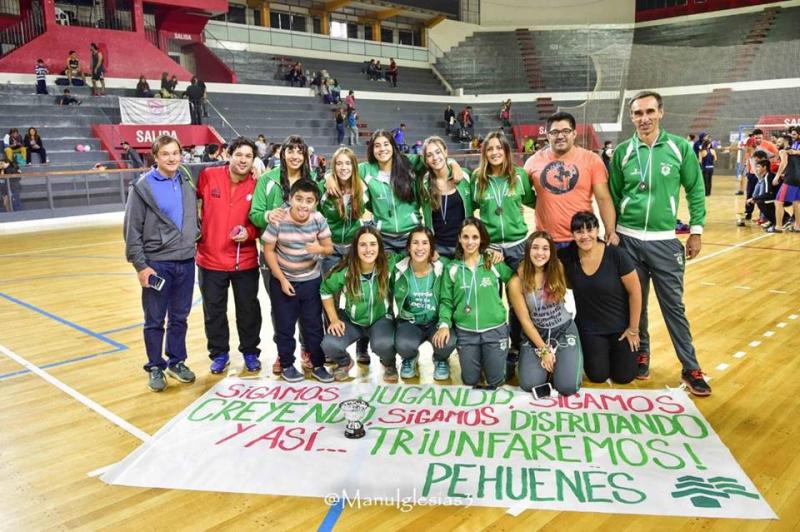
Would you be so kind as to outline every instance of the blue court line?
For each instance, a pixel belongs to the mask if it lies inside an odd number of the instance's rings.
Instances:
[[[94,358],[119,352],[128,348],[125,345],[123,349],[114,349],[92,354],[77,357],[47,364],[38,367],[42,369],[46,369],[75,363]],[[11,378],[31,373],[30,370],[23,369],[17,371],[4,374],[0,374],[0,381]]]
[[[56,275],[44,275],[10,279],[6,280],[0,280],[0,283],[5,285],[23,282],[42,280],[47,280],[49,281],[54,279],[99,276],[113,276],[130,277],[132,273],[126,272],[81,272],[79,273],[67,273]]]
[[[4,255],[0,254],[0,259],[12,259],[21,258],[34,259],[47,260],[55,258],[66,259],[72,259],[81,260],[85,259],[102,260],[110,260],[119,261],[120,256],[87,255],[82,255],[78,256],[74,255],[65,255],[51,254],[33,253],[27,254],[24,253],[20,254],[14,254]]]
[[[335,504],[331,505],[323,521],[318,528],[318,532],[331,532],[344,509],[344,499],[340,498]]]
[[[82,326],[76,324],[56,315],[4,293],[0,293],[0,297],[28,309],[40,314],[46,317],[105,343],[113,347],[117,350],[122,350],[127,349],[127,346],[111,339],[101,334],[92,331]]]
[[[107,335],[125,331],[141,327],[143,328],[144,322],[140,322],[135,324],[121,327],[105,331],[100,332],[99,334]]]

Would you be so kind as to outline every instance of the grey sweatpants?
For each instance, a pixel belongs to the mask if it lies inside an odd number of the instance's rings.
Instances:
[[[574,321],[570,321],[569,325],[551,333],[550,340],[551,345],[557,345],[556,358],[553,374],[553,386],[560,395],[568,396],[577,392],[582,381],[583,357],[578,331]],[[548,381],[548,373],[541,365],[541,360],[536,356],[533,344],[525,336],[520,348],[519,369],[519,382],[522,389],[529,392],[536,386],[544,384]],[[539,331],[543,338],[547,340],[547,332]]]
[[[456,328],[458,353],[461,369],[461,379],[464,384],[473,386],[479,383],[482,370],[486,378],[487,385],[494,386],[500,386],[505,382],[506,360],[509,342],[508,335],[508,326],[505,324],[481,333],[471,332]]]
[[[684,245],[676,238],[668,240],[646,241],[620,234],[620,247],[628,252],[635,262],[642,289],[642,309],[640,321],[640,351],[650,353],[647,310],[650,283],[651,279],[672,342],[678,358],[684,370],[700,369],[692,341],[692,337],[683,302],[685,259]]]
[[[438,322],[436,320],[428,325],[420,325],[404,320],[399,319],[396,321],[395,342],[395,348],[398,354],[404,359],[416,358],[419,354],[419,347],[423,342],[428,341],[433,345],[432,338],[437,331]],[[443,348],[439,348],[433,347],[433,359],[436,361],[446,361],[456,347],[457,339],[457,334],[452,330],[449,339]]]
[[[345,325],[344,335],[340,337],[325,333],[321,346],[326,358],[333,359],[341,366],[346,365],[349,355],[346,350],[352,344],[362,338],[368,338],[373,351],[377,354],[384,365],[396,365],[395,359],[394,336],[395,329],[393,320],[386,318],[381,318],[368,327],[364,327],[354,324],[342,315],[341,319]]]

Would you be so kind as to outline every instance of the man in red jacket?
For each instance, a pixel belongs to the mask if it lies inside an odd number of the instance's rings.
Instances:
[[[200,173],[197,186],[201,217],[201,239],[197,247],[196,261],[198,266],[200,290],[203,298],[204,321],[212,373],[222,373],[229,364],[229,329],[227,317],[228,288],[232,285],[233,291],[240,351],[243,355],[246,369],[252,373],[261,370],[259,342],[262,320],[259,302],[257,297],[259,276],[256,241],[258,237],[258,229],[250,223],[248,217],[257,177],[253,175],[253,163],[257,148],[252,140],[240,137],[233,140],[228,147],[230,158],[229,164],[207,168]]]

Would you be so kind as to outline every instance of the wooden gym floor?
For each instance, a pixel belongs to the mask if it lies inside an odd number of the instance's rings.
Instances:
[[[200,305],[190,314],[188,361],[199,377],[194,385],[171,385],[159,395],[147,391],[141,328],[140,290],[131,267],[125,262],[121,226],[0,236],[0,497],[0,528],[7,530],[81,529],[317,529],[329,510],[321,499],[242,495],[108,486],[87,473],[120,460],[219,380],[208,372]],[[689,263],[686,276],[686,303],[700,362],[711,379],[714,395],[694,401],[778,515],[780,521],[737,521],[529,510],[514,518],[499,508],[467,508],[419,507],[406,514],[387,507],[346,508],[336,523],[336,529],[535,530],[540,528],[570,530],[800,530],[800,429],[791,420],[800,418],[797,378],[800,373],[800,301],[792,279],[800,257],[800,234],[766,235],[757,227],[736,228],[734,213],[742,210],[743,197],[733,195],[733,179],[717,176],[700,257]],[[635,382],[628,387],[654,389],[678,385],[679,367],[655,302],[651,299],[652,379]],[[269,319],[265,319],[262,341],[265,378],[274,378],[268,370],[274,358]],[[421,382],[431,382],[431,360],[423,355]],[[379,380],[375,362],[361,377]],[[266,318],[269,306],[262,287],[261,299]],[[23,364],[39,367],[30,372]],[[231,366],[242,365],[236,356]]]

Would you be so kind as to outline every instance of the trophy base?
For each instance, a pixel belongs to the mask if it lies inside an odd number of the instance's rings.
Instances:
[[[349,439],[359,439],[365,436],[366,432],[362,426],[356,429],[345,429],[345,437]]]

